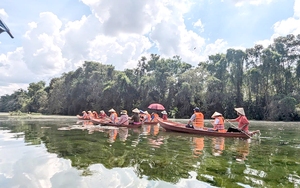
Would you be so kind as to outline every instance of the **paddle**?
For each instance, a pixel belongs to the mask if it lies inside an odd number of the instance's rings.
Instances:
[[[246,135],[251,138],[253,136],[251,136],[247,133],[241,129],[240,129],[237,127],[227,119],[225,120],[230,123],[231,127],[232,126]]]

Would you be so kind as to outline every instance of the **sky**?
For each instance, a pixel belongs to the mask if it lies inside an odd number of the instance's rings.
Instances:
[[[199,62],[207,60],[209,55],[214,55],[218,53],[225,53],[228,48],[240,49],[244,50],[253,47],[257,44],[267,45],[273,42],[274,38],[291,34],[300,34],[300,0],[108,0],[0,0],[0,17],[6,24],[14,37],[12,40],[6,32],[0,34],[0,96],[11,94],[21,88],[26,90],[30,83],[45,81],[47,85],[52,78],[59,77],[64,73],[74,71],[86,61],[94,61],[115,66],[115,70],[123,70],[127,68],[135,68],[142,56],[149,58],[151,53],[157,54],[164,58],[171,58],[175,55],[179,55],[184,62],[197,66]]]

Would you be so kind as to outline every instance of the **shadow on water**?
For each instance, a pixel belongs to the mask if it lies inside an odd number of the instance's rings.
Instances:
[[[195,179],[199,181],[206,182],[213,186],[222,187],[300,187],[300,170],[299,166],[300,160],[300,140],[299,125],[294,123],[251,122],[252,128],[261,130],[261,140],[247,140],[234,138],[210,137],[170,132],[166,132],[158,125],[144,125],[140,128],[123,128],[94,126],[88,121],[77,122],[72,119],[61,119],[57,120],[10,120],[0,121],[1,130],[9,130],[16,138],[23,137],[26,145],[45,145],[49,153],[54,153],[60,158],[71,160],[72,166],[81,171],[81,176],[90,176],[94,173],[89,166],[96,164],[102,164],[107,169],[131,167],[138,178],[145,177],[149,180],[164,181],[176,184],[182,179]]]

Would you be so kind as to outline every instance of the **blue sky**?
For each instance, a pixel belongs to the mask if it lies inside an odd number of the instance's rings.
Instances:
[[[0,95],[9,94],[20,88],[26,89],[29,83],[41,81],[49,82],[52,78],[61,76],[62,73],[74,70],[80,66],[86,60],[90,60],[114,65],[118,70],[135,67],[139,59],[143,56],[149,57],[150,53],[156,53],[164,57],[171,57],[178,54],[186,62],[196,66],[201,61],[205,61],[210,54],[223,53],[229,48],[242,49],[250,48],[257,44],[269,45],[275,37],[291,34],[300,34],[300,0],[152,0],[50,0],[1,0],[0,7],[0,17],[10,29],[15,38],[11,39],[6,33],[0,34]]]

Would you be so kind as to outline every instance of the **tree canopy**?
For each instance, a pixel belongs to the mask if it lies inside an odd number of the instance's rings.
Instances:
[[[227,118],[235,117],[234,107],[244,107],[248,118],[258,120],[284,120],[293,121],[300,120],[300,36],[288,35],[284,37],[277,37],[272,44],[265,48],[261,45],[256,45],[252,48],[244,50],[228,49],[225,54],[210,55],[207,61],[201,62],[195,67],[185,62],[178,55],[171,58],[162,58],[156,54],[151,54],[150,59],[143,57],[139,60],[135,68],[122,71],[115,70],[114,66],[91,61],[85,61],[83,66],[74,71],[69,72],[51,80],[48,87],[43,81],[29,84],[27,91],[20,89],[10,95],[0,96],[0,111],[9,111],[36,112],[47,114],[74,115],[78,114],[83,110],[108,110],[112,108],[118,111],[125,109],[129,110],[136,107],[145,110],[150,103],[158,102],[164,105],[170,116],[178,118],[189,118],[194,107],[198,106],[204,114],[207,119],[216,111],[220,112]]]

